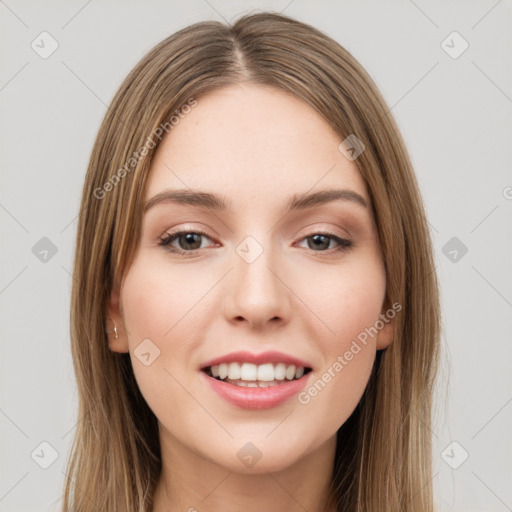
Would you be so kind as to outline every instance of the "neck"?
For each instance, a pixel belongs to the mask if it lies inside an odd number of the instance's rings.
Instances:
[[[280,512],[284,510],[291,512],[335,512],[334,508],[329,502],[333,466],[336,443],[336,435],[329,439],[321,446],[284,469],[274,472],[266,471],[256,474],[243,474],[224,468],[188,449],[167,432],[160,435],[162,454],[162,471],[156,490],[152,512],[176,512],[180,511],[197,512],[204,510],[211,512],[232,512],[262,510],[269,512]]]

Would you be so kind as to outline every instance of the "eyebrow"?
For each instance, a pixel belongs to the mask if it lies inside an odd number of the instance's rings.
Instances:
[[[178,204],[196,206],[221,211],[231,210],[231,201],[224,197],[205,192],[183,189],[181,190],[166,190],[155,195],[146,202],[143,211],[145,213],[151,208],[157,204],[171,202]],[[311,193],[295,194],[290,198],[286,207],[286,213],[296,210],[301,210],[321,205],[337,200],[350,201],[363,207],[367,208],[368,204],[362,195],[354,191],[346,189],[331,189]]]

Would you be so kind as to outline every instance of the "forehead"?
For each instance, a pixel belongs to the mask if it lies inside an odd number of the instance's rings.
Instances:
[[[281,194],[284,200],[291,194],[332,187],[353,189],[368,200],[366,188],[355,163],[347,159],[338,149],[341,139],[312,107],[293,95],[272,87],[257,85],[238,84],[217,90],[198,99],[197,104],[169,133],[161,143],[152,163],[146,194],[146,199],[166,189],[188,188],[220,193],[243,205],[246,200],[267,205],[270,193],[277,200]]]

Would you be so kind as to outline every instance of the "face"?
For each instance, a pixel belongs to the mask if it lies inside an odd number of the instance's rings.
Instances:
[[[273,88],[251,85],[230,86],[201,97],[195,107],[164,139],[153,161],[146,192],[147,206],[138,251],[120,286],[113,289],[109,313],[120,330],[119,339],[110,338],[110,350],[130,353],[136,380],[147,403],[159,420],[160,434],[166,446],[187,450],[234,472],[276,471],[290,466],[328,442],[353,411],[364,392],[377,351],[391,343],[392,324],[383,308],[386,286],[384,267],[369,196],[355,164],[337,149],[341,140],[315,110],[294,96]],[[243,461],[253,452],[262,456],[253,467]]]

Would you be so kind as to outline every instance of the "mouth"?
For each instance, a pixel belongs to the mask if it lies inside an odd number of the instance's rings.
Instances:
[[[226,354],[202,363],[199,368],[204,383],[215,393],[228,403],[238,408],[247,410],[268,409],[284,404],[300,392],[307,384],[315,368],[307,361],[283,352],[269,351],[257,354],[247,351],[238,351]]]
[[[293,381],[298,380],[312,371],[312,367],[283,363],[273,363],[257,364],[242,361],[238,362],[222,363],[204,367],[201,369],[206,375],[218,381],[221,381],[234,386],[252,388],[264,388],[284,385]]]

